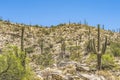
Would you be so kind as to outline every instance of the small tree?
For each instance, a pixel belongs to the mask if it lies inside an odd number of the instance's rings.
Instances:
[[[22,80],[25,76],[27,72],[25,74],[24,66],[22,65],[24,60],[23,58],[25,57],[22,57],[26,54],[15,46],[10,46],[2,52],[4,53],[0,55],[0,80]]]

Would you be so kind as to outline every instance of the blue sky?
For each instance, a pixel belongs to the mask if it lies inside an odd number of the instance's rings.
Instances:
[[[8,19],[13,22],[30,24],[34,24],[45,25],[49,26],[52,25],[56,25],[60,23],[65,23],[69,22],[69,19],[72,22],[80,22],[80,20],[83,24],[85,19],[88,23],[90,25],[97,26],[95,25],[99,24],[103,25],[104,24],[106,28],[115,29],[120,28],[120,0],[0,0],[0,15],[3,19],[7,20]]]

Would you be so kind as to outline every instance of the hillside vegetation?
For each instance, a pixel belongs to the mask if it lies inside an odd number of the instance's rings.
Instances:
[[[120,33],[102,29],[100,25],[98,25],[95,27],[84,24],[71,23],[67,24],[60,24],[56,26],[46,27],[35,25],[16,24],[8,21],[0,21],[0,80],[120,80]]]

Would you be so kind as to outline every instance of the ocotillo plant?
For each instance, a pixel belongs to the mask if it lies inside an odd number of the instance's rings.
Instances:
[[[105,42],[106,43],[102,44],[102,50],[100,52],[100,25],[98,25],[98,36],[97,40],[98,38],[97,42],[98,40],[97,45],[97,51],[95,45],[95,40],[93,38],[93,47],[92,45],[93,52],[97,54],[97,66],[98,70],[101,70],[102,68],[102,64],[101,60],[103,53],[104,55],[106,50],[107,44],[107,37],[105,38]]]
[[[24,27],[22,27],[21,30],[21,50],[24,51]]]

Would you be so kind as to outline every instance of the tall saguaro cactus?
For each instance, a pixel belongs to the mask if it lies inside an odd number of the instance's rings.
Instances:
[[[98,65],[98,69],[101,69],[101,59],[102,53],[100,53],[100,25],[98,25],[98,42],[97,55]]]
[[[21,27],[21,51],[24,51],[24,35],[25,27]],[[24,67],[24,71],[26,68],[26,57],[27,55],[26,50],[23,58],[22,65]]]
[[[97,54],[97,66],[98,70],[101,70],[102,66],[102,62],[101,61],[103,53],[104,55],[106,50],[107,44],[107,37],[105,38],[105,42],[106,43],[102,44],[102,49],[100,51],[100,25],[98,25],[98,35],[97,42],[98,40],[97,45],[97,49],[96,51],[95,40],[93,38],[93,44],[92,42],[93,45],[92,46],[93,52]]]
[[[22,27],[21,30],[21,50],[24,51],[24,27]]]

